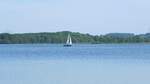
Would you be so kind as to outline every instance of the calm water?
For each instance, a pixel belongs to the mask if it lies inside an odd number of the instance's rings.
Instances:
[[[0,84],[150,84],[150,79],[149,81],[150,75],[150,44],[110,44],[90,45],[83,44],[81,45],[75,45],[72,47],[64,47],[61,45],[39,44],[33,44],[35,45],[30,44],[26,45],[0,45]]]

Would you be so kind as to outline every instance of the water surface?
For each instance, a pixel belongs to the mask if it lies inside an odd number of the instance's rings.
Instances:
[[[18,45],[0,45],[0,84],[150,84],[150,79],[149,81],[150,75],[150,45],[148,44],[108,44],[86,45],[75,45],[72,47],[64,47],[60,44],[61,45],[41,44],[20,44]]]

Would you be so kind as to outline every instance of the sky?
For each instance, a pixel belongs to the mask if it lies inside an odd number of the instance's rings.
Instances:
[[[150,32],[150,1],[148,0],[0,0],[0,32],[5,33],[17,33],[38,32],[48,32],[65,31],[69,31],[85,33],[96,34],[117,33],[133,33],[137,34],[146,33]]]

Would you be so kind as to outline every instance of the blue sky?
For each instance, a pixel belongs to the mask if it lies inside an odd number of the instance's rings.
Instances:
[[[66,31],[70,31],[86,33],[95,34],[103,34],[112,32],[117,33],[115,32],[125,33],[127,33],[126,32],[139,34],[140,33],[145,33],[150,32],[150,1],[148,0],[0,0],[0,32],[16,33],[29,32],[45,32]]]

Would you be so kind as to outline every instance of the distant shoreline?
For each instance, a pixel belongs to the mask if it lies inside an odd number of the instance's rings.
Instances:
[[[150,42],[150,33],[136,35],[132,33],[111,33],[103,35],[96,35],[84,34],[77,32],[64,31],[60,32],[51,32],[35,33],[18,33],[18,34],[0,33],[0,44],[64,44],[66,41],[68,33],[69,34],[71,35],[73,43],[76,44],[131,44],[140,43],[149,44]]]
[[[96,44],[83,44],[85,43],[79,44],[80,43],[76,44],[71,45],[73,46],[84,45],[150,45],[150,43],[110,43]],[[65,44],[59,44],[61,43],[56,44],[52,43],[54,44],[50,43],[29,43],[25,44],[22,43],[18,44],[0,44],[1,45],[62,45],[63,46]]]

